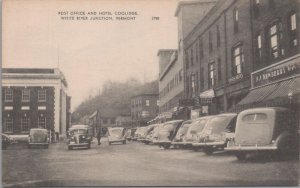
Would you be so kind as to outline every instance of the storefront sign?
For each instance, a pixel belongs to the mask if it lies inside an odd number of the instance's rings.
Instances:
[[[299,58],[288,61],[280,63],[270,67],[270,68],[259,71],[252,73],[251,78],[252,84],[252,88],[267,84],[286,78],[296,75],[300,73],[300,62]]]
[[[230,78],[228,80],[229,83],[234,82],[243,78],[243,74],[237,74],[237,75]]]

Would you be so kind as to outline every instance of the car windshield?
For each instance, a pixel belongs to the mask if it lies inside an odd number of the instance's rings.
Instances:
[[[31,130],[30,133],[30,135],[37,134],[45,134],[48,132],[45,130],[41,130],[43,129],[38,130],[40,129],[34,129],[36,130]]]
[[[203,130],[201,129],[203,129],[205,125],[208,120],[209,119],[199,119],[201,120],[196,120],[196,121],[192,123],[190,130],[192,132],[198,132]]]
[[[232,118],[228,117],[215,117],[211,119],[210,120],[205,127],[203,131],[204,133],[211,134],[219,134],[223,132],[226,128],[229,122]]]
[[[120,135],[122,133],[123,129],[111,129],[109,130],[110,134],[116,135]]]
[[[74,130],[70,130],[70,135],[79,134],[86,134],[87,130],[85,129],[72,129]]]

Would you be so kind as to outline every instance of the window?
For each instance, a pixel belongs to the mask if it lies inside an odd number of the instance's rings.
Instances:
[[[189,54],[187,50],[185,53],[186,65],[186,69],[190,68],[189,67]]]
[[[211,63],[207,66],[209,66],[209,81],[208,85],[209,83],[209,88],[212,88],[215,84],[216,79],[214,78],[216,78],[215,67],[215,63]]]
[[[29,101],[30,99],[30,90],[26,88],[22,90],[22,101]]]
[[[190,53],[191,59],[191,67],[194,63],[193,58],[193,50],[192,48]]]
[[[272,59],[276,59],[277,58],[281,55],[280,48],[280,44],[279,44],[281,36],[281,24],[279,23],[275,23],[277,24],[272,25],[269,30],[269,37],[270,53]],[[282,52],[283,54],[283,51]]]
[[[210,30],[209,33],[209,52],[212,52],[213,48],[212,43],[212,38]]]
[[[262,57],[262,46],[261,35],[257,35],[256,40],[256,56],[259,61]]]
[[[200,70],[200,91],[203,91],[204,89],[204,68],[201,67]]]
[[[235,76],[242,73],[242,64],[244,61],[244,55],[242,50],[242,46],[240,45],[236,47],[233,50],[233,62],[232,75]]]
[[[221,58],[218,58],[218,81],[221,81],[222,80],[222,76],[221,63]]]
[[[10,88],[5,88],[5,101],[13,101],[13,90]]]
[[[189,76],[186,76],[186,86],[187,96],[189,96],[189,95],[190,90],[189,92],[190,85],[189,87],[190,82],[189,78],[190,80]]]
[[[237,33],[238,31],[238,26],[239,14],[237,9],[235,8],[233,12],[234,26],[234,33]]]
[[[219,25],[217,25],[217,47],[220,47],[220,34]]]
[[[257,18],[260,14],[260,0],[253,0],[253,5],[254,13],[254,17]]]
[[[146,106],[150,106],[150,101],[148,100],[146,100]]]
[[[297,34],[297,27],[296,22],[297,24],[296,17],[296,13],[294,12],[292,12],[289,17],[289,21],[288,24],[289,22],[290,38],[290,46],[293,47],[297,46],[298,45]]]
[[[40,89],[42,90],[38,90],[38,101],[46,101],[46,90],[44,89]]]
[[[198,72],[196,72],[196,76],[195,89],[196,93],[200,92],[199,91],[199,76]]]
[[[13,132],[13,118],[11,117],[4,117],[4,127],[3,132]]]
[[[193,73],[191,76],[191,91],[192,89],[191,93],[192,91],[192,96],[195,96],[195,76]]]
[[[247,122],[253,122],[261,120],[266,120],[267,118],[267,114],[261,113],[254,113],[256,114],[251,114],[245,115],[242,119],[242,121]]]
[[[157,100],[157,106],[159,106],[159,100]]]
[[[200,58],[201,60],[204,56],[203,47],[203,43],[202,39],[200,39],[199,44],[199,49],[200,53],[199,51],[200,55]]]
[[[183,77],[183,73],[182,68],[179,72],[179,81],[181,82]]]
[[[29,117],[25,116],[26,117],[22,117],[21,120],[21,131],[24,132],[28,132],[30,128],[30,122]]]
[[[46,128],[46,117],[42,116],[41,115],[38,119],[38,127],[41,128]]]
[[[196,63],[199,63],[199,57],[197,56],[199,56],[198,52],[199,50],[199,46],[197,42],[196,45],[196,53],[195,51],[196,57]]]

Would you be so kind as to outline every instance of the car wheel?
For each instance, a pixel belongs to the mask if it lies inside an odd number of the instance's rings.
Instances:
[[[125,141],[124,139],[123,144],[126,144],[126,140]]]
[[[89,143],[87,147],[89,150],[91,147],[91,143]]]
[[[49,145],[45,145],[44,148],[47,149],[48,149]]]
[[[196,152],[197,152],[201,149],[200,148],[195,146],[191,148],[193,149],[192,150]]]
[[[108,142],[109,145],[111,145],[111,142]]]
[[[213,148],[205,148],[204,150],[205,154],[210,155],[213,153]]]
[[[168,144],[166,144],[162,146],[164,149],[169,149],[170,147],[170,145]]]
[[[72,146],[68,146],[68,150],[72,150],[74,148]]]
[[[246,160],[247,154],[245,153],[236,153],[235,156],[236,154],[237,159],[241,161]]]

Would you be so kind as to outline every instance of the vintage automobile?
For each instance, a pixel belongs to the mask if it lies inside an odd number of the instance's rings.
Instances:
[[[116,127],[112,128],[108,128],[108,142],[110,146],[112,144],[110,143],[121,142],[122,144],[126,144],[125,132],[125,128],[121,127]]]
[[[164,147],[162,148],[166,149],[170,148],[171,144],[171,142],[175,136],[179,128],[183,122],[183,120],[172,120],[174,121],[169,121],[164,123],[163,127],[159,130],[158,135],[158,139],[152,142],[160,147]]]
[[[191,148],[195,150],[199,149],[197,147],[192,147],[193,142],[197,142],[197,134],[201,132],[207,123],[213,116],[204,116],[193,120],[192,124],[189,127],[184,137],[182,138],[182,142],[176,144],[180,144],[185,148]]]
[[[12,140],[9,135],[1,133],[2,141],[2,148],[3,150],[7,149],[7,148],[12,142]]]
[[[171,143],[174,147],[175,148],[181,148],[183,146],[182,143],[183,139],[185,136],[188,130],[188,129],[192,124],[193,120],[186,120],[188,121],[184,121],[178,130],[176,135]]]
[[[49,146],[50,140],[49,135],[49,131],[47,129],[39,128],[31,128],[28,137],[28,148],[32,148],[34,146],[42,146],[42,147],[47,149]]]
[[[157,124],[157,126],[152,130],[154,131],[150,132],[151,133],[147,135],[147,139],[149,140],[149,143],[155,143],[153,142],[157,141],[159,132],[161,128],[162,128],[164,124]]]
[[[238,159],[238,160],[242,160],[246,159],[248,154],[251,153],[263,152],[269,154],[274,152],[278,153],[283,154],[298,150],[297,131],[298,126],[294,122],[295,118],[291,118],[291,114],[289,110],[285,108],[275,107],[266,107],[264,108],[255,108],[242,111],[238,116],[236,125],[235,136],[231,141],[229,141],[225,150],[234,153]]]
[[[223,150],[226,146],[228,141],[226,135],[226,133],[234,133],[236,124],[237,113],[223,113],[225,114],[220,114],[215,116],[209,120],[203,129],[199,134],[198,132],[198,142],[196,142],[192,143],[193,147],[201,147],[205,153],[209,155],[213,153],[216,150],[222,149]]]
[[[91,126],[87,125],[71,125],[73,126],[69,128],[68,133],[68,137],[67,141],[68,149],[70,150],[76,147],[85,147],[89,149],[91,147],[91,143],[93,138],[93,129]]]
[[[152,125],[148,125],[145,130],[146,131],[143,131],[138,139],[138,141],[143,142],[141,143],[149,144],[150,142],[147,138],[147,137],[150,133],[151,135],[154,129],[157,125],[158,124],[150,124]]]
[[[135,140],[135,141],[139,139],[141,136],[142,134],[143,136],[144,132],[148,129],[145,127],[138,127],[135,132],[134,135],[133,140]]]

